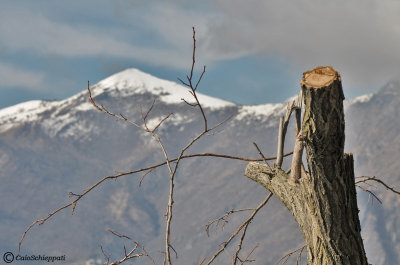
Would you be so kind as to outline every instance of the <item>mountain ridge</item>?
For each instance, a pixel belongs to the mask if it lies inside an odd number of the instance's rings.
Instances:
[[[141,71],[135,68],[129,68],[120,72],[114,74],[100,81],[91,87],[92,95],[94,99],[105,93],[115,96],[123,97],[142,94],[149,93],[155,96],[161,101],[168,104],[183,104],[182,98],[190,102],[192,97],[188,88],[175,82],[161,79]],[[66,99],[49,101],[45,100],[33,100],[17,104],[6,108],[0,109],[0,132],[6,131],[12,127],[12,124],[17,124],[25,122],[33,122],[41,116],[45,112],[57,109],[62,109],[66,106],[70,108],[72,103],[75,107],[70,111],[80,111],[95,110],[88,100],[88,92],[84,90]],[[237,107],[240,113],[235,119],[241,119],[247,116],[251,116],[266,117],[272,115],[280,116],[284,114],[285,108],[285,104],[296,97],[291,97],[283,103],[271,103],[252,105],[240,105],[221,99],[198,93],[198,97],[203,107],[213,109],[227,107]],[[352,104],[360,102],[365,102],[371,99],[374,94],[364,95],[345,101],[346,108]]]

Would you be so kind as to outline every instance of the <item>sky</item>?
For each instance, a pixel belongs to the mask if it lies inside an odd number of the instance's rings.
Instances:
[[[341,74],[345,96],[351,98],[376,91],[392,79],[400,79],[400,0],[295,0],[205,0],[199,1],[185,0],[84,0],[76,1],[46,0],[0,0],[0,108],[35,99],[64,99],[85,89],[88,79],[93,84],[117,72],[133,67],[158,77],[174,81],[187,75],[191,64],[192,40],[192,26],[196,28],[197,48],[196,75],[200,74],[202,67],[206,65],[206,73],[199,88],[201,93],[246,105],[281,102],[298,93],[302,73],[320,65],[331,65]]]

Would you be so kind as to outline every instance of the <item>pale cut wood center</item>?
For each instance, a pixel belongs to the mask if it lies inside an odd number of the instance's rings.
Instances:
[[[303,77],[301,81],[301,85],[305,85],[309,87],[318,88],[329,86],[334,80],[339,79],[340,81],[340,76],[338,72],[334,70],[331,66],[319,66],[312,70],[307,72],[303,73]]]

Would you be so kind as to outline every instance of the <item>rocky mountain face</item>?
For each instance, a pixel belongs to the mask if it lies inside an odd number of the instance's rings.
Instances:
[[[16,252],[20,237],[30,224],[70,201],[69,192],[79,194],[103,177],[119,171],[128,171],[163,161],[163,155],[157,143],[148,135],[135,127],[98,112],[88,101],[88,96],[86,91],[63,101],[30,101],[0,111],[0,197],[2,203],[0,209],[0,250]],[[123,255],[123,246],[130,244],[106,231],[110,228],[133,238],[143,244],[153,257],[162,264],[164,244],[165,214],[168,197],[168,170],[160,167],[147,175],[139,186],[143,174],[130,175],[104,183],[79,202],[73,215],[70,208],[56,215],[43,225],[34,228],[27,234],[20,254],[65,255],[68,264],[82,264],[104,258],[99,245],[115,260]],[[212,255],[249,213],[239,213],[230,217],[224,229],[211,229],[209,237],[205,231],[205,224],[232,209],[255,207],[266,197],[267,191],[243,176],[246,162],[218,158],[203,157],[182,160],[176,180],[175,206],[172,227],[172,244],[178,255],[175,264],[196,264]],[[140,105],[144,110],[156,102],[148,120],[148,126],[154,126],[169,113],[174,114],[158,129],[171,158],[176,156],[187,143],[202,130],[203,125],[199,111],[185,104],[181,98],[189,100],[191,96],[185,88],[172,82],[159,79],[134,69],[129,69],[101,81],[92,87],[94,100],[108,109],[140,123]],[[350,100],[346,104],[346,150],[355,153],[356,175],[377,175],[391,185],[400,185],[400,164],[397,160],[400,150],[399,121],[400,82],[391,82],[375,94]],[[230,120],[217,129],[216,133],[205,137],[195,144],[188,153],[210,152],[257,158],[258,154],[252,143],[256,142],[266,156],[275,156],[279,117],[285,113],[285,104],[268,104],[256,106],[241,106],[222,100],[200,95],[210,126],[232,116]],[[400,264],[400,198],[382,189],[378,193],[382,206],[359,189],[359,205],[364,239],[370,264]],[[292,216],[277,199],[272,198],[255,219],[247,232],[244,254],[259,244],[253,256],[257,264],[275,264],[284,253],[302,244],[302,236]],[[229,264],[236,247],[236,242],[221,255],[215,264]],[[293,144],[293,127],[289,127],[285,149],[290,152]],[[135,264],[147,264],[149,260],[141,259]]]
[[[400,81],[393,81],[388,83],[375,94],[368,97],[361,98],[362,100],[353,102],[348,109],[346,117],[347,121],[347,139],[348,145],[347,150],[355,153],[355,170],[356,176],[377,176],[396,189],[400,190],[400,163],[398,159],[400,152],[400,124],[398,116],[400,112]],[[400,264],[400,197],[382,188],[376,193],[383,203],[380,204],[366,193],[359,191],[361,201],[359,203],[360,213],[363,230],[363,236],[370,264]]]

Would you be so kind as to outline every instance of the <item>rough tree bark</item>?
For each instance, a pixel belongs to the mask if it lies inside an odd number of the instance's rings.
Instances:
[[[282,170],[276,167],[271,169],[268,166],[256,163],[251,163],[247,166],[245,176],[257,182],[273,193],[290,211],[299,225],[306,243],[308,261],[309,265],[368,265],[361,234],[361,229],[358,214],[352,154],[344,154],[344,117],[343,102],[344,98],[340,75],[333,68],[329,67],[319,67],[304,73],[301,82],[305,110],[303,119],[301,136],[306,149],[309,173],[295,182]]]

